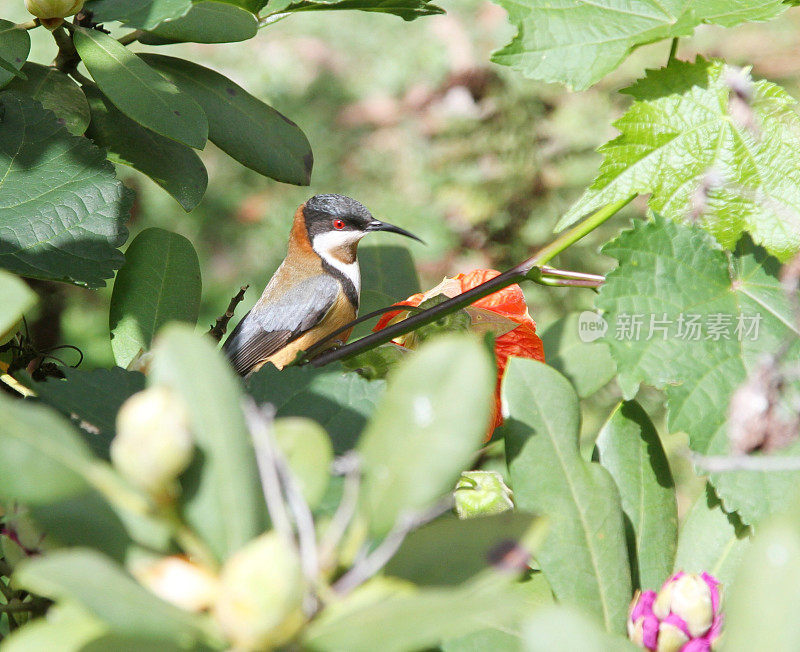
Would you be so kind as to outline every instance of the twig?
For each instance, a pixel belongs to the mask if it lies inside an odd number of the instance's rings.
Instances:
[[[293,516],[297,532],[302,567],[310,586],[314,586],[318,580],[319,566],[319,557],[316,542],[316,531],[311,510],[301,491],[298,483],[282,454],[280,450],[274,449],[277,471],[285,492],[287,504]]]
[[[275,462],[275,454],[270,429],[273,414],[271,406],[263,406],[260,410],[250,398],[244,403],[244,412],[253,443],[264,497],[273,527],[289,542],[294,542],[294,538],[290,519],[283,498],[278,474]]]
[[[341,499],[319,546],[321,565],[324,569],[334,561],[334,555],[337,548],[352,520],[357,506],[361,480],[360,463],[358,456],[355,452],[351,451],[334,461],[334,473],[338,475],[344,475],[344,485]]]
[[[246,291],[250,285],[245,285],[240,288],[238,293],[231,299],[227,308],[226,312],[215,320],[215,324],[210,327],[209,333],[218,343],[226,332],[228,323],[233,316],[236,308],[243,299]]]
[[[82,85],[86,86],[87,85],[94,85],[93,81],[85,76],[77,70],[73,70],[69,72],[70,77],[71,76]]]
[[[453,499],[452,494],[427,510],[416,513],[401,515],[394,527],[377,548],[358,562],[333,585],[333,591],[340,595],[344,595],[359,586],[380,571],[398,550],[409,533],[452,509]]]
[[[619,211],[633,199],[633,195],[602,208],[571,229],[565,232],[530,258],[494,278],[463,293],[411,316],[404,320],[338,348],[324,352],[310,360],[314,366],[322,366],[329,363],[354,356],[385,343],[465,307],[486,296],[508,286],[526,280],[542,283],[542,267],[554,257],[592,231]],[[304,360],[309,362],[309,357],[307,353]]]
[[[698,468],[711,473],[721,473],[737,471],[772,472],[785,472],[800,471],[800,457],[762,456],[741,455],[721,456],[706,456],[695,453],[688,453],[690,459]]]
[[[74,45],[71,34],[67,33],[65,26],[69,26],[73,29],[75,27],[66,23],[56,29],[52,33],[53,37],[57,44],[59,49],[53,65],[62,72],[70,74],[76,70],[77,66],[80,61],[80,57]]]
[[[29,30],[33,29],[41,25],[39,18],[34,18],[33,20],[16,24],[13,26],[17,29],[25,30]]]

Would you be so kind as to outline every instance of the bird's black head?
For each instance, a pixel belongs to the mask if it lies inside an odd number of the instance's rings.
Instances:
[[[302,210],[309,239],[313,245],[317,240],[324,239],[338,242],[339,246],[348,244],[355,245],[367,233],[373,231],[388,231],[398,233],[419,240],[416,236],[396,226],[376,220],[365,206],[352,198],[337,194],[321,194],[313,197],[306,202]],[[325,234],[338,234],[329,238]]]

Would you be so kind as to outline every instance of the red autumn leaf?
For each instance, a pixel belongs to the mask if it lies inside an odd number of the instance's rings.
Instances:
[[[502,423],[500,396],[501,383],[510,357],[518,357],[531,358],[544,362],[544,354],[542,341],[536,333],[536,326],[528,311],[522,291],[518,284],[513,284],[474,302],[473,307],[486,310],[519,324],[519,325],[495,338],[495,352],[498,374],[495,392],[495,403],[492,420],[486,440],[490,439],[495,428]],[[467,274],[459,274],[450,279],[445,279],[440,285],[425,293],[418,293],[395,305],[419,306],[426,299],[439,294],[455,296],[479,285],[499,275],[497,270],[475,270]],[[399,310],[383,315],[373,330],[378,332],[399,317],[404,319],[408,312]],[[397,344],[404,345],[402,338]]]

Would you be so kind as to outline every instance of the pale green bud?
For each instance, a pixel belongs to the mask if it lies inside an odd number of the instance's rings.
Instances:
[[[170,556],[151,561],[142,562],[134,565],[131,569],[133,575],[145,586],[162,599],[188,611],[199,612],[211,607],[218,594],[218,578],[207,569],[180,556]]]
[[[663,622],[659,625],[658,634],[658,640],[656,652],[679,652],[684,645],[689,641],[689,637],[678,627],[667,622]]]
[[[235,647],[248,650],[262,650],[280,646],[292,638],[306,621],[302,610],[304,584],[300,560],[294,548],[277,532],[272,531],[260,536],[235,553],[225,564],[220,577],[221,583],[218,598],[214,606],[214,615],[222,630]]]
[[[70,16],[80,11],[84,5],[84,0],[25,0],[26,9],[33,15],[40,19],[41,24],[51,31],[54,30],[62,24],[65,17]]]
[[[168,389],[163,387],[151,387],[130,397],[122,406],[117,416],[117,433],[111,444],[110,455],[116,469],[133,484],[153,494],[161,495],[169,491],[178,475],[185,470],[191,461],[193,453],[193,440],[188,428],[188,418],[184,403]]]
[[[462,473],[454,492],[456,513],[463,519],[501,513],[513,509],[512,492],[504,483],[501,475],[494,471],[470,471]]]

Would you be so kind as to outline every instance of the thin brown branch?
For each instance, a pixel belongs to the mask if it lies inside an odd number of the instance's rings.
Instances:
[[[142,30],[135,30],[128,33],[117,39],[120,44],[124,45],[128,45],[132,43],[137,41],[145,32]]]
[[[243,299],[246,291],[250,285],[245,285],[240,288],[238,293],[231,299],[225,313],[216,319],[214,325],[212,325],[208,333],[215,341],[219,342],[227,330],[228,323],[233,316],[236,308]]]

